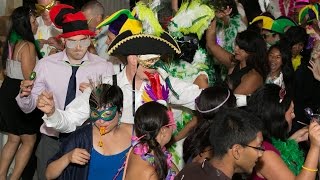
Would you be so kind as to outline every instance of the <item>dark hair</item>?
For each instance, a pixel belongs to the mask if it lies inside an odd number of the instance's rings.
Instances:
[[[267,84],[262,87],[252,94],[248,101],[247,107],[248,111],[254,114],[259,118],[260,118],[263,124],[263,135],[266,140],[271,141],[272,137],[283,140],[283,141],[287,139],[288,135],[289,126],[285,118],[285,112],[289,109],[291,102],[291,96],[287,93],[280,102],[280,92],[281,88],[277,85],[273,84]]]
[[[251,22],[256,16],[260,15],[262,11],[261,12],[260,6],[257,0],[256,1],[248,0],[239,0],[238,3],[239,1],[242,5],[244,9],[248,22]]]
[[[182,60],[187,61],[185,62],[192,63],[193,61],[193,59],[196,52],[199,47],[199,40],[197,36],[198,35],[191,33],[193,34],[190,34],[183,36],[177,40],[179,46],[181,50],[181,54],[176,54],[176,58],[174,59]]]
[[[212,146],[214,154],[214,158],[222,158],[234,144],[246,145],[252,141],[257,137],[257,133],[261,130],[261,122],[258,118],[251,114],[243,110],[235,108],[222,108],[216,115],[214,119],[214,124],[211,125],[210,130],[210,142]]]
[[[229,6],[229,8],[232,8],[232,13],[231,11],[230,17],[232,17],[239,14],[235,0],[213,0],[212,4],[215,10],[219,10],[223,11],[224,10]]]
[[[108,104],[111,104],[117,106],[117,110],[120,114],[123,106],[123,93],[120,87],[115,85],[104,84],[100,84],[92,91],[89,101],[90,107],[97,108],[103,107]]]
[[[210,126],[213,122],[213,118],[220,108],[225,107],[236,107],[236,99],[231,90],[225,86],[215,85],[215,86],[204,89],[201,93],[196,99],[196,106],[203,111],[212,109],[216,107],[226,100],[229,91],[230,94],[228,100],[219,108],[211,112],[206,113],[202,113],[196,110],[197,120],[197,125],[184,142],[183,147],[183,158],[186,163],[190,159],[195,157],[205,150],[206,147],[210,146],[209,138]]]
[[[286,41],[287,39],[289,46],[290,44],[290,48],[296,44],[301,43],[303,43],[305,48],[307,45],[309,36],[306,32],[306,31],[303,27],[297,26],[293,26],[289,28],[285,33]]]
[[[10,29],[8,33],[2,56],[2,66],[4,70],[6,67],[6,62],[8,57],[9,51],[8,42],[10,38],[10,36],[12,32],[16,32],[22,39],[30,42],[34,44],[37,54],[38,58],[41,60],[42,56],[39,49],[37,48],[33,32],[31,26],[30,21],[30,17],[35,14],[29,7],[22,6],[17,8],[12,12],[12,13],[10,17],[11,25]]]
[[[167,107],[161,104],[152,101],[144,104],[139,107],[134,118],[134,122],[136,135],[138,137],[145,135],[144,137],[140,139],[140,143],[146,143],[149,147],[150,153],[153,149],[154,155],[154,159],[155,169],[157,173],[159,179],[165,179],[168,171],[168,169],[166,161],[166,157],[164,153],[161,148],[160,144],[157,142],[156,138],[160,131],[163,126],[169,124],[169,118],[167,114]]]
[[[249,30],[245,30],[245,31],[238,33],[238,34],[235,41],[238,46],[242,49],[246,51],[249,55],[246,61],[246,65],[253,68],[254,69],[265,79],[267,75],[267,65],[265,59],[266,59],[267,49],[266,43],[260,34],[254,31]]]
[[[280,41],[281,42],[271,46],[268,51],[268,56],[272,49],[277,49],[280,51],[282,62],[281,71],[283,74],[283,78],[285,86],[287,93],[292,93],[294,80],[294,70],[292,64],[292,57],[291,50],[284,42]]]

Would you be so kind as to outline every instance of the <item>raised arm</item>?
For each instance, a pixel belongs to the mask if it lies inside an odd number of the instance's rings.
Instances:
[[[309,136],[311,141],[311,145],[305,161],[303,167],[298,175],[296,176],[292,173],[288,167],[284,162],[279,155],[272,151],[266,151],[263,155],[259,161],[258,170],[257,172],[265,178],[269,180],[281,179],[294,180],[306,180],[315,179],[317,172],[316,173],[317,168],[319,155],[320,131],[320,125],[315,122],[310,124],[309,131]]]
[[[233,54],[230,53],[225,50],[218,44],[217,45],[216,32],[216,20],[214,19],[207,30],[206,35],[206,45],[209,52],[221,63],[225,65],[228,69],[233,67],[232,63],[231,59],[232,61]]]
[[[82,94],[78,96],[67,106],[65,111],[57,109],[55,109],[54,104],[54,100],[52,96],[50,96],[45,92],[40,96],[37,105],[39,109],[45,113],[43,119],[47,127],[51,127],[62,133],[69,133],[75,131],[77,127],[82,125],[89,117],[90,113],[90,109],[89,100],[91,92],[91,88],[86,88]]]
[[[173,92],[170,92],[169,97],[169,103],[186,107],[190,109],[195,110],[194,103],[195,105],[195,100],[200,94],[202,90],[197,85],[190,83],[184,81],[170,76],[169,78],[174,90],[176,91],[179,96],[179,98],[178,98],[171,93]]]

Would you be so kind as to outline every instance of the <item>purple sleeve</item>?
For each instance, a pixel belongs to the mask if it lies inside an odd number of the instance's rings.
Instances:
[[[39,61],[36,66],[34,70],[35,73],[36,71],[36,78],[34,81],[34,85],[32,89],[31,94],[27,97],[20,97],[20,94],[17,95],[16,99],[17,103],[22,111],[25,113],[29,113],[33,111],[36,107],[36,101],[38,97],[38,95],[46,89],[45,80],[45,65],[44,61]]]

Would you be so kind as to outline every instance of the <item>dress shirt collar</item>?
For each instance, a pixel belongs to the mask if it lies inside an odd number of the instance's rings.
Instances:
[[[65,62],[69,62],[69,59],[66,53],[66,50],[63,50],[63,52],[62,59],[58,59]],[[89,55],[88,51],[87,51],[83,58],[80,60],[78,61],[82,62],[89,61]]]
[[[127,77],[126,72],[127,67],[125,67],[122,72],[121,71],[118,75],[119,77],[117,78],[123,82],[120,84],[127,85],[131,85]]]

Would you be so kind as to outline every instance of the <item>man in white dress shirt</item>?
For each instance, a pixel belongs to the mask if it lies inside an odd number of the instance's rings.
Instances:
[[[95,78],[102,74],[107,74],[112,75],[114,72],[112,64],[97,56],[88,52],[88,48],[90,44],[90,36],[94,36],[94,33],[88,29],[87,21],[82,12],[76,10],[72,7],[64,4],[60,4],[53,7],[50,11],[50,15],[56,25],[62,28],[63,32],[60,36],[66,47],[63,51],[44,58],[38,62],[34,70],[36,72],[36,76],[35,80],[23,80],[20,86],[21,92],[16,98],[18,104],[22,111],[28,114],[36,108],[37,100],[41,94],[50,94],[55,97],[54,105],[63,110],[75,97],[80,95],[79,87],[81,82],[89,82],[89,78]],[[47,162],[59,149],[60,143],[64,137],[60,134],[55,129],[48,127],[43,124],[40,129],[42,136],[36,151],[36,155],[38,160],[37,165],[37,169],[38,179],[41,180],[45,179],[45,173]]]
[[[124,94],[124,104],[121,122],[124,122],[133,124],[135,110],[142,105],[142,100],[141,96],[148,79],[144,72],[155,73],[159,71],[163,79],[167,79],[161,83],[170,81],[173,86],[169,94],[169,103],[171,104],[180,105],[194,110],[194,99],[201,93],[201,89],[196,85],[185,82],[176,78],[170,77],[167,76],[163,69],[152,69],[153,64],[160,58],[159,54],[180,53],[180,49],[175,41],[167,33],[163,33],[160,37],[142,34],[132,35],[131,31],[126,31],[116,37],[116,38],[111,44],[108,52],[112,55],[122,55],[127,56],[128,63],[124,70],[116,76],[116,83],[122,90]],[[54,100],[52,96],[40,96],[38,103],[38,108],[46,114],[43,119],[48,127],[51,127],[61,132],[72,132],[86,121],[90,114],[89,99],[92,90],[88,88],[84,90],[83,94],[75,98],[64,111],[54,107]],[[102,78],[103,83],[115,84],[113,76],[106,76]],[[88,86],[87,84],[83,84],[82,89]],[[174,95],[173,91],[175,91],[177,95]]]

